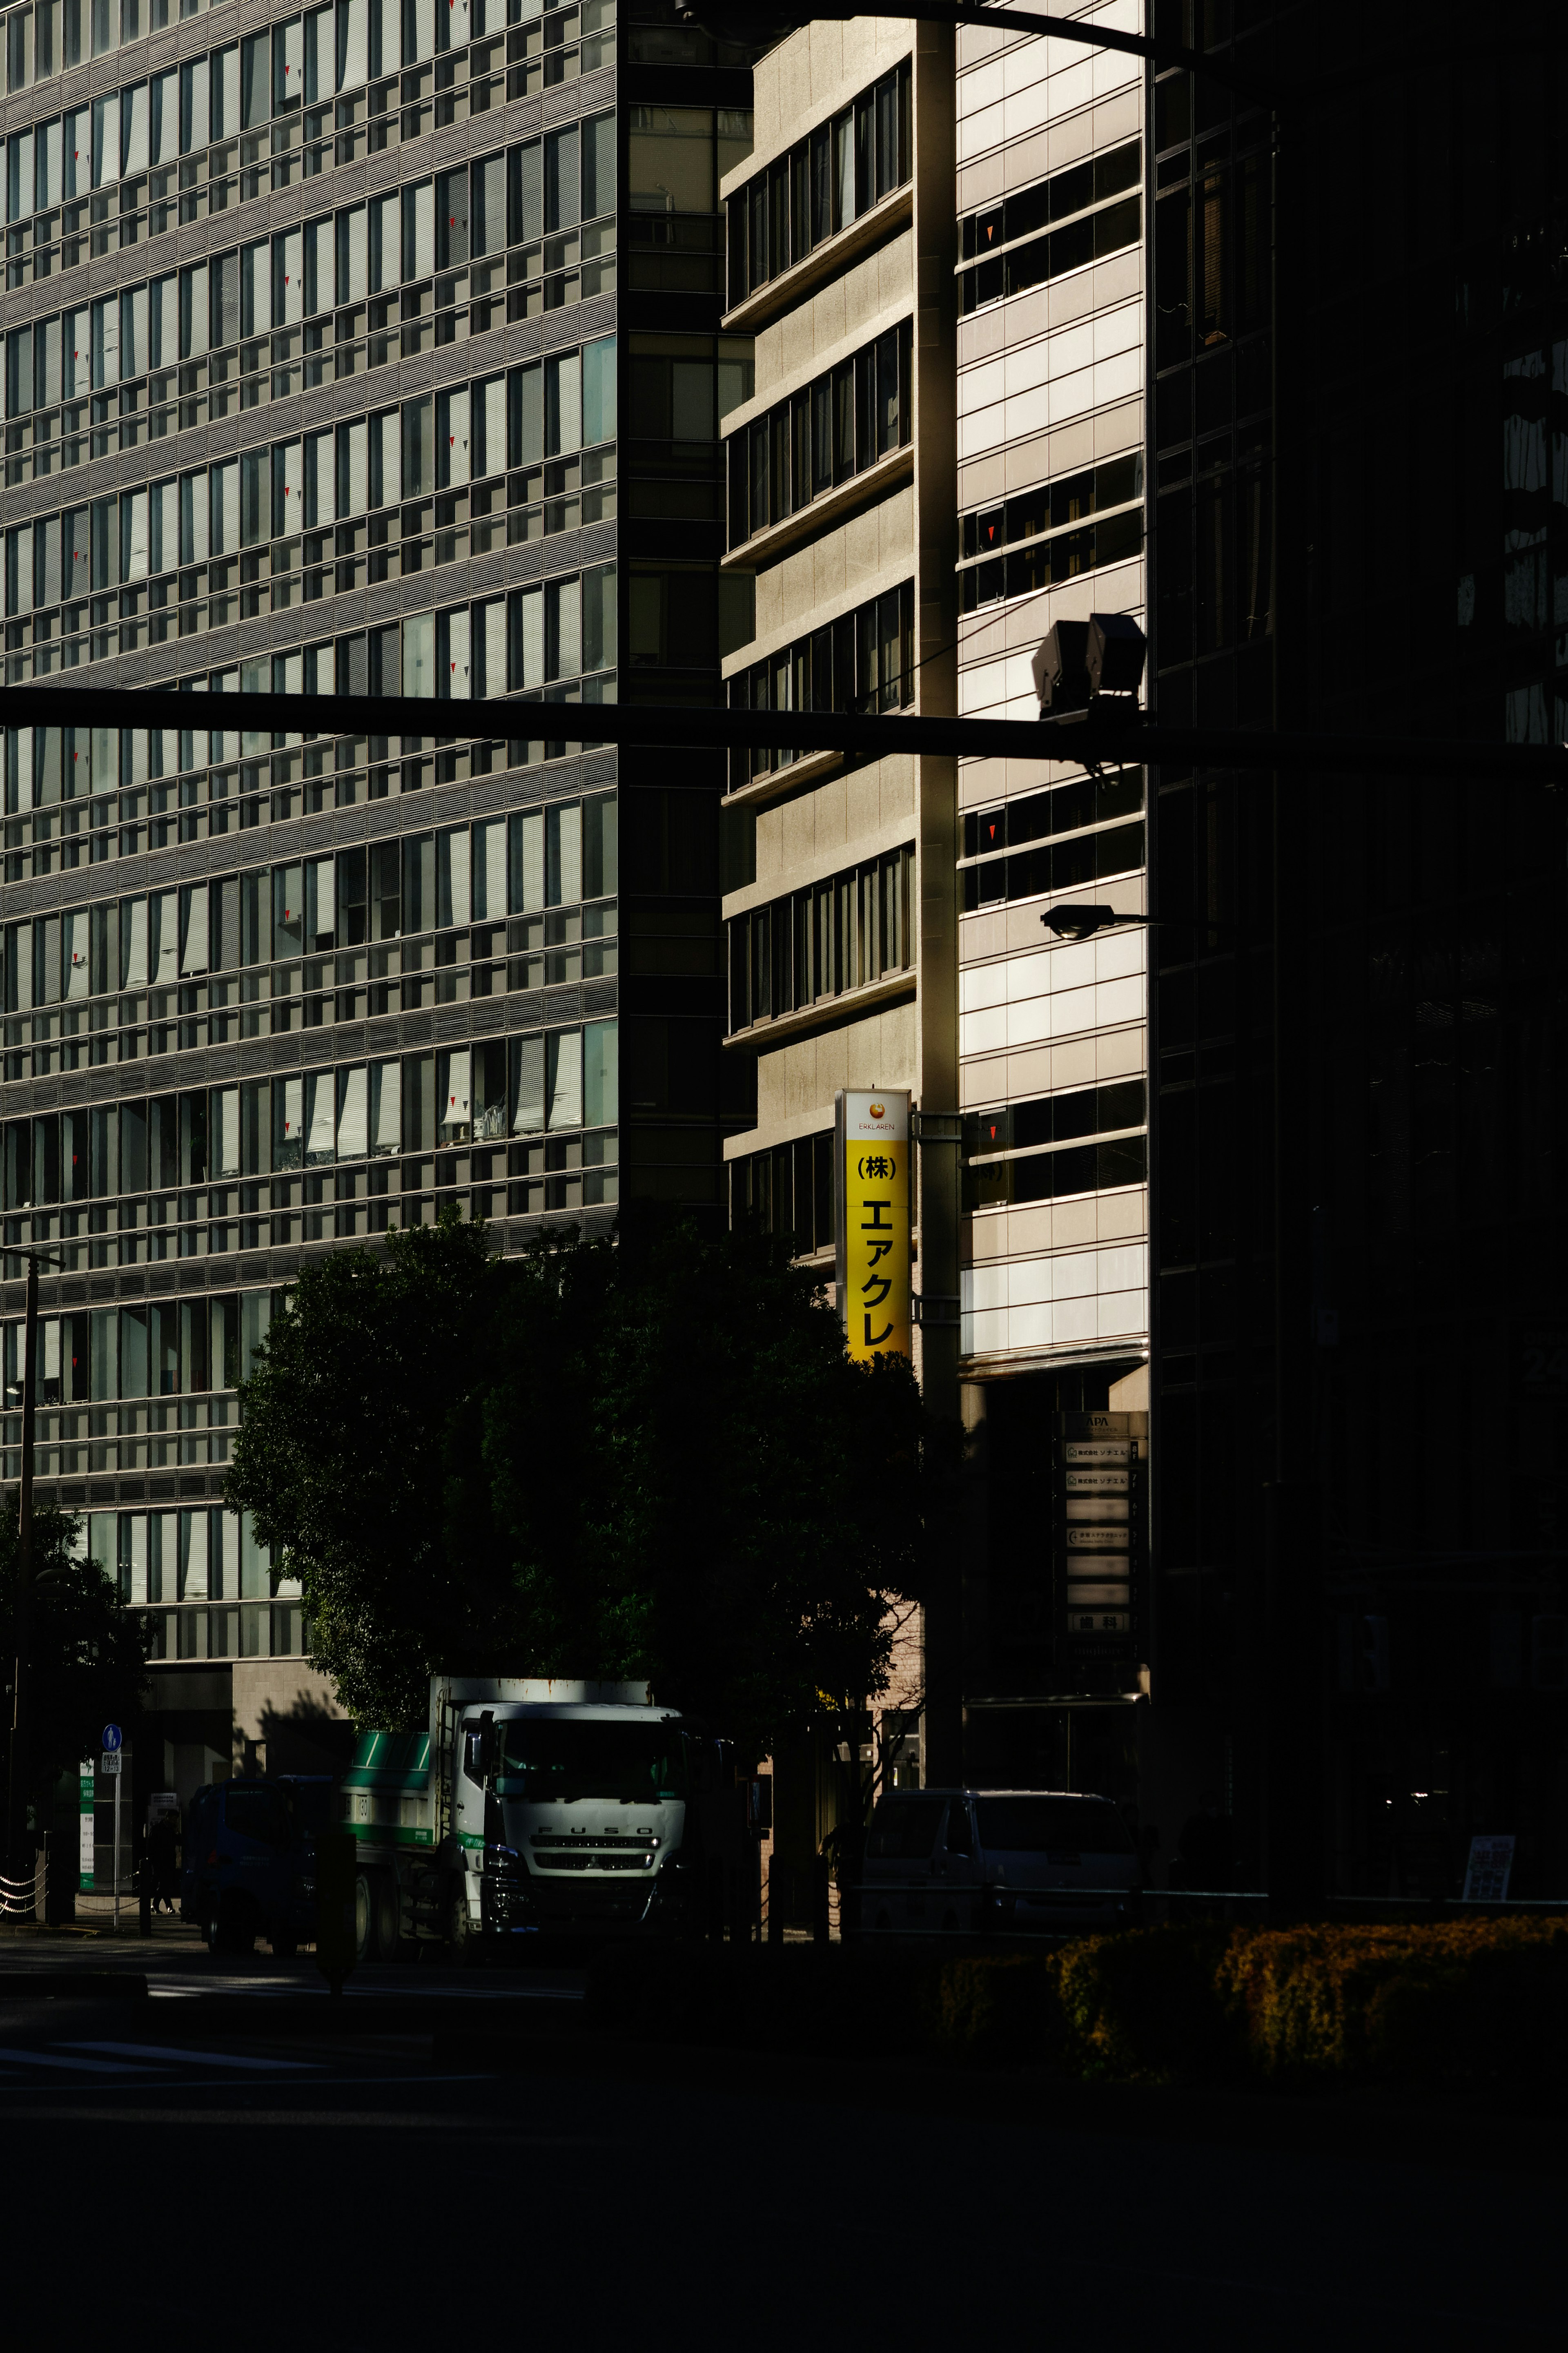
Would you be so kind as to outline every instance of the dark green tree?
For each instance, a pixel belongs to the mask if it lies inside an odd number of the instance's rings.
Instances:
[[[566,1241],[505,1262],[487,1255],[481,1230],[455,1225],[394,1239],[385,1258],[345,1253],[306,1273],[242,1395],[242,1420],[226,1493],[303,1578],[316,1655],[360,1721],[414,1724],[424,1718],[427,1673],[436,1667],[650,1679],[658,1692],[760,1750],[815,1716],[885,1687],[891,1599],[920,1598],[929,1533],[945,1506],[953,1448],[929,1422],[907,1364],[851,1365],[819,1286],[770,1238],[746,1232],[712,1236],[653,1218],[626,1220],[620,1240]]]
[[[920,1598],[928,1527],[940,1509],[948,1455],[926,1419],[910,1367],[900,1359],[853,1365],[817,1282],[772,1238],[742,1231],[706,1239],[693,1227],[647,1224],[611,1242],[575,1243],[524,1260],[506,1294],[482,1431],[489,1537],[503,1557],[510,1613],[522,1653],[544,1671],[649,1677],[662,1699],[700,1711],[757,1754],[817,1715],[886,1687],[892,1599]]]
[[[452,1219],[439,1226],[391,1233],[385,1253],[338,1252],[302,1271],[285,1314],[274,1319],[252,1377],[240,1386],[241,1419],[225,1491],[229,1507],[251,1511],[258,1542],[279,1548],[286,1573],[300,1576],[310,1620],[312,1651],[355,1719],[378,1724],[419,1724],[426,1717],[429,1672],[463,1653],[475,1622],[484,1622],[479,1578],[445,1543],[447,1429],[485,1378],[487,1335],[502,1266],[489,1251],[482,1229]]]
[[[146,1657],[146,1628],[141,1614],[124,1609],[106,1567],[74,1553],[82,1530],[79,1517],[36,1504],[33,1523],[33,1585],[30,1613],[30,1794],[39,1794],[62,1774],[75,1772],[82,1757],[97,1752],[102,1725],[111,1720],[132,1729],[140,1711]],[[11,1639],[17,1567],[17,1500],[14,1492],[0,1508],[0,1623],[5,1628],[7,1685],[14,1654]],[[9,1741],[10,1704],[6,1704],[0,1741]]]

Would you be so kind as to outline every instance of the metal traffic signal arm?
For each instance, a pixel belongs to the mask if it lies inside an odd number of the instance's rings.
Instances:
[[[641,751],[840,751],[861,760],[888,760],[900,753],[974,760],[1068,760],[1087,767],[1216,767],[1315,773],[1323,776],[1497,776],[1518,784],[1568,785],[1568,747],[1561,744],[1470,744],[1452,736],[1327,736],[1223,727],[1162,727],[1145,723],[1132,696],[1095,695],[1085,711],[1040,711],[1050,722],[965,718],[885,718],[855,711],[734,711],[651,703],[521,703],[495,696],[472,702],[434,702],[416,694],[334,694],[323,697],[320,724],[300,724],[316,712],[299,694],[182,694],[170,687],[5,687],[0,693],[0,722],[10,727],[177,727],[184,731],[233,730],[266,736],[409,736],[436,741],[527,741],[530,735],[612,744]]]
[[[172,689],[85,688],[20,684],[0,691],[0,722],[6,725],[234,730],[267,736],[411,737],[435,741],[559,739],[652,750],[784,750],[799,754],[834,750],[861,761],[903,754],[1048,759],[1098,767],[1146,765],[1394,777],[1489,776],[1541,786],[1568,785],[1568,747],[1397,736],[1330,736],[1285,732],[1164,727],[1146,722],[1131,693],[1094,692],[1085,708],[1043,710],[1040,721],[624,704],[544,704],[509,699],[442,700],[401,696],[322,696],[318,723],[313,703],[296,695],[249,691],[199,696]]]
[[[1135,56],[1164,69],[1178,67],[1221,82],[1263,105],[1273,105],[1274,94],[1253,79],[1203,53],[1159,37],[1106,27],[1097,16],[1074,18],[975,5],[973,0],[829,0],[805,19],[763,6],[725,5],[722,0],[695,0],[679,10],[681,22],[706,31],[717,39],[732,41],[761,50],[809,22],[873,17],[926,22],[955,27],[962,25],[1072,43]]]

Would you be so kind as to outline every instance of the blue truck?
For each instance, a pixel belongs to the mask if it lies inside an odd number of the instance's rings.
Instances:
[[[326,1777],[279,1777],[272,1779],[237,1778],[204,1786],[195,1792],[185,1813],[181,1916],[199,1924],[213,1953],[248,1953],[258,1936],[269,1943],[276,1957],[289,1957],[315,1935],[314,1832],[330,1820],[334,1784]]]

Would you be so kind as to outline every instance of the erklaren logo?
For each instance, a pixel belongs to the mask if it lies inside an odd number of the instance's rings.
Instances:
[[[885,1107],[881,1103],[872,1102],[868,1107],[868,1116],[874,1120],[881,1120],[885,1115]]]

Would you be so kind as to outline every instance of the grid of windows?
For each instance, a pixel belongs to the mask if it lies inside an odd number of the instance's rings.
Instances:
[[[869,211],[912,177],[911,69],[906,62],[858,96],[854,103],[792,148],[729,200],[729,301],[733,307]]]
[[[910,845],[731,920],[729,925],[731,1027],[732,1032],[843,994],[912,966],[911,894],[914,852]]]
[[[809,507],[812,501],[911,442],[913,428],[912,322],[906,321],[731,437],[727,444],[730,472],[730,546],[736,547],[756,533]]]
[[[374,1233],[434,1217],[423,1192],[447,1192],[468,1215],[498,1217],[616,1198],[618,1025],[604,1020],[416,1053],[136,1098],[6,1122],[0,1134],[7,1240],[55,1242],[68,1266],[125,1266]],[[571,1196],[548,1177],[586,1168]]]
[[[967,860],[1133,814],[1143,807],[1143,775],[1139,771],[1075,780],[1048,791],[1018,797],[988,809],[966,812],[963,820],[963,856]]]
[[[729,699],[733,707],[783,711],[890,711],[912,706],[916,698],[913,583],[906,583],[731,678]],[[774,749],[742,750],[731,754],[732,786],[792,764],[796,754]]]
[[[616,969],[617,824],[615,797],[601,795],[353,848],[11,922],[3,937],[6,1076],[13,1080],[358,1020],[613,975]]]
[[[539,17],[540,8],[527,0],[449,0],[445,14],[434,0],[328,0],[330,5],[282,18],[271,29],[269,78],[268,33],[254,35],[245,43],[245,109],[236,111],[229,129],[247,128],[363,84],[368,78],[461,50],[473,37]],[[32,0],[5,17],[7,87],[14,93],[205,12],[217,0]],[[565,39],[579,37],[575,25],[564,28]]]
[[[962,910],[967,913],[987,905],[1030,898],[1133,871],[1142,867],[1145,854],[1144,826],[1141,823],[1107,828],[980,862],[962,870]]]
[[[1143,461],[1140,451],[1043,486],[989,509],[973,511],[961,518],[961,598],[965,613],[999,598],[1029,594],[1142,554]]]
[[[111,91],[13,135],[6,160],[7,284],[13,288],[390,148],[613,60],[616,0],[587,0],[542,17],[539,0],[414,0],[412,6],[378,0],[339,0]],[[167,0],[64,0],[7,16],[7,75],[13,92],[36,85],[84,58],[89,16],[94,57],[142,37],[149,13],[168,19]],[[548,270],[613,250],[613,239],[567,237],[571,248],[545,259]]]
[[[43,1478],[221,1464],[228,1461],[237,1413],[235,1388],[249,1372],[283,1293],[254,1290],[41,1316],[36,1359],[36,1468]],[[19,1410],[24,1326],[14,1320],[3,1327],[3,1352],[8,1410],[3,1421],[5,1478],[19,1477],[22,1423]],[[183,1599],[172,1589],[163,1596],[126,1575],[126,1546],[93,1551],[111,1574],[118,1559],[122,1599]],[[259,1598],[268,1590],[264,1575],[246,1585],[246,1598]],[[231,1567],[226,1598],[237,1599],[240,1586]],[[230,1516],[226,1531],[232,1539],[237,1525]]]
[[[347,379],[567,300],[546,280],[534,302],[524,281],[552,219],[575,229],[583,208],[614,212],[614,114],[605,114],[521,146],[161,275],[9,332],[5,343],[6,480],[14,485],[324,384]]]
[[[10,528],[5,539],[7,675],[12,681],[294,607],[599,520],[616,512],[616,339],[610,336],[551,359],[403,403]]]
[[[741,1226],[753,1219],[762,1231],[791,1237],[796,1256],[809,1256],[834,1248],[833,1133],[829,1131],[731,1160],[729,1165],[731,1225]]]
[[[643,1117],[639,1188],[711,1200],[722,964],[711,878],[716,775],[636,796],[634,924],[657,934],[622,993],[615,757],[607,752],[542,776],[529,764],[584,750],[581,711],[616,695],[620,640],[681,701],[716,690],[723,416],[750,394],[750,340],[721,337],[721,177],[751,150],[744,109],[615,102],[611,75],[533,96],[616,59],[616,0],[542,10],[537,0],[301,0],[163,31],[206,0],[42,0],[6,11],[0,209],[12,309],[0,335],[4,678],[92,681],[91,661],[188,691],[195,726],[10,729],[0,741],[6,908],[0,909],[0,1229],[51,1250],[39,1343],[38,1476],[92,1515],[91,1539],[167,1661],[299,1655],[310,1640],[300,1596],[215,1508],[236,1425],[236,1387],[302,1253],[437,1219],[561,1219],[607,1231],[622,1172],[620,1030],[627,1018],[627,1111]],[[514,696],[521,736],[468,741],[461,710],[428,713],[428,735],[256,733],[221,723],[236,689],[288,695],[293,728],[342,728],[332,695]],[[616,333],[618,245],[637,247],[641,286],[693,297],[649,317],[634,355]],[[647,541],[624,585],[616,554],[625,474],[644,484],[642,511],[709,526]],[[693,809],[651,866],[647,820],[668,799]],[[646,974],[679,974],[679,1020],[650,1013]],[[0,1395],[0,1462],[16,1476],[17,1398]],[[18,1332],[0,1330],[0,1371],[15,1376]],[[426,800],[399,812],[363,806],[417,789]]]
[[[1144,1181],[1147,1172],[1147,1092],[1144,1080],[1137,1079],[1065,1092],[965,1116],[963,1126],[963,1207],[972,1211],[1045,1200]]]
[[[963,261],[974,264],[960,271],[960,307],[964,315],[990,302],[1020,292],[1137,243],[1141,232],[1142,195],[1121,195],[1120,191],[1137,188],[1141,171],[1141,142],[1135,142],[1068,169],[961,221]],[[1064,224],[1038,235],[1047,221]]]

